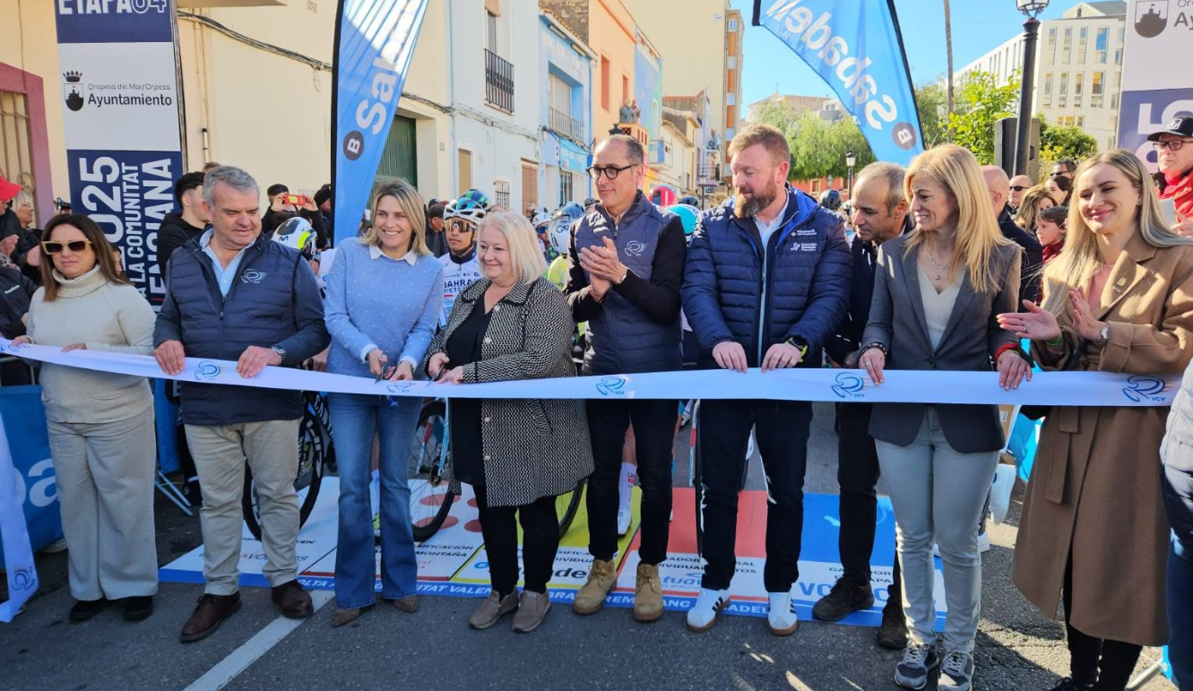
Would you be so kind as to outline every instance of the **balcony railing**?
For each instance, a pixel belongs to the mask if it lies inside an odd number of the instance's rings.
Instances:
[[[514,111],[514,69],[512,64],[486,49],[485,54],[485,71],[486,103],[509,113]]]
[[[558,110],[554,108],[549,108],[549,126],[552,130],[571,137],[579,141],[584,141],[584,137],[583,124],[580,120],[573,118],[567,113]]]
[[[650,164],[658,168],[668,168],[673,165],[671,148],[662,140],[650,141],[649,152]]]
[[[699,164],[697,171],[697,176],[699,181],[718,181],[721,179],[720,166],[717,164]]]

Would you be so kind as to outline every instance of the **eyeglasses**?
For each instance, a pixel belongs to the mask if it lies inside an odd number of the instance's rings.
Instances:
[[[623,166],[609,166],[603,167],[591,166],[586,170],[592,179],[598,180],[602,173],[610,180],[616,179],[621,172],[636,166],[634,164]]]
[[[1012,191],[1017,192],[1023,191],[1029,189],[1029,186],[1017,185],[1013,185],[1008,188]]]
[[[1158,141],[1153,143],[1154,148],[1157,152],[1166,149],[1174,152],[1181,150],[1186,143],[1193,142],[1193,140],[1176,139],[1178,140]]]
[[[1070,173],[1067,171],[1054,171],[1050,173],[1050,177],[1060,177],[1068,175]]]
[[[448,226],[448,231],[460,234],[469,234],[473,232],[472,226],[469,222],[457,219],[453,219]]]
[[[59,241],[44,241],[40,243],[43,252],[47,255],[53,255],[61,253],[67,247],[72,253],[79,253],[91,247],[91,242],[85,238],[80,240],[75,240],[64,243]]]

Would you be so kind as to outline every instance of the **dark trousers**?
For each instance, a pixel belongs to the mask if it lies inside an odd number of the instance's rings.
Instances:
[[[1167,612],[1170,631],[1169,654],[1175,682],[1180,689],[1193,689],[1193,547],[1173,534],[1168,560],[1167,575]]]
[[[877,516],[877,500],[876,485],[880,476],[880,471],[875,443],[868,431],[873,404],[836,404],[838,443],[839,516],[840,520],[839,553],[843,568],[843,578],[853,583],[869,585],[871,580],[870,564],[874,545]],[[888,587],[889,605],[901,609],[900,566],[896,556],[892,571],[893,583]]]
[[[1097,691],[1124,691],[1141,654],[1142,646],[1128,643],[1091,637],[1077,630],[1070,624],[1072,605],[1072,563],[1070,558],[1065,575],[1062,592],[1068,647],[1071,659],[1071,678],[1079,684],[1092,687]]]
[[[642,491],[640,557],[643,564],[657,565],[666,559],[672,501],[672,453],[678,404],[673,400],[614,401],[588,400],[587,410],[594,460],[594,471],[588,482],[587,498],[590,538],[590,552],[595,559],[612,560],[617,550],[617,516],[619,505],[619,481],[623,449],[627,428],[632,422],[636,447],[637,474]]]
[[[714,590],[727,589],[736,570],[735,546],[739,484],[743,473],[750,430],[754,428],[766,478],[768,499],[765,544],[764,584],[767,592],[787,592],[797,580],[803,518],[803,490],[812,407],[808,402],[707,400],[701,403],[698,424],[698,442],[702,465],[702,488],[704,503],[701,514],[703,530],[703,555],[707,561],[702,580],[702,587]]]
[[[880,473],[875,443],[868,430],[872,409],[872,404],[836,404],[838,435],[838,479],[840,490],[839,506],[840,516],[839,551],[845,579],[857,584],[870,584],[870,562],[874,544],[877,515],[877,501],[876,486]]]
[[[543,594],[551,577],[559,540],[559,529],[555,497],[543,497],[530,504],[517,507],[488,507],[486,487],[474,486],[493,589],[503,596],[515,591],[519,575],[518,558],[518,522],[523,530],[522,558],[525,571],[524,590]]]

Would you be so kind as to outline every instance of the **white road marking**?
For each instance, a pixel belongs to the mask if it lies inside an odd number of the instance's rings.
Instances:
[[[187,687],[185,691],[217,691],[225,686],[258,659],[279,643],[290,633],[310,619],[290,619],[280,616],[273,621]],[[316,614],[322,606],[333,599],[334,595],[333,591],[311,591],[311,597]]]

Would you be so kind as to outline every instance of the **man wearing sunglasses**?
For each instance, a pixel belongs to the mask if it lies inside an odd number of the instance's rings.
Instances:
[[[564,291],[576,322],[588,322],[583,368],[585,376],[678,370],[681,366],[680,292],[687,246],[681,218],[654,206],[641,190],[646,172],[641,142],[627,135],[614,135],[597,146],[589,172],[601,202],[573,225],[568,249],[569,269]],[[587,496],[592,562],[588,580],[578,593],[572,611],[584,615],[599,612],[617,579],[614,559],[618,549],[619,486],[627,428],[633,425],[639,483],[642,489],[640,562],[637,568],[633,615],[636,621],[654,621],[663,615],[663,603],[658,566],[667,556],[672,493],[671,467],[677,400],[589,400],[587,411],[595,468],[589,481]]]
[[[1167,129],[1154,133],[1148,137],[1155,149],[1159,171],[1155,176],[1162,200],[1172,199],[1177,215],[1173,231],[1186,236],[1193,236],[1193,116],[1182,116],[1172,119]]]
[[[1050,175],[1052,178],[1061,177],[1066,177],[1071,183],[1074,177],[1077,165],[1076,161],[1069,159],[1063,159],[1056,162]]]
[[[477,191],[473,196],[466,195],[449,203],[442,213],[445,221],[444,230],[448,252],[440,257],[443,268],[444,299],[440,327],[446,327],[455,298],[473,283],[483,277],[476,254],[476,242],[479,223],[487,213],[487,197]]]
[[[297,367],[330,345],[316,276],[298,252],[262,235],[259,186],[243,169],[222,166],[206,173],[202,197],[212,220],[212,228],[178,249],[167,264],[166,295],[154,329],[155,358],[163,371],[174,376],[185,370],[187,357],[236,361],[236,372],[248,382],[269,366]],[[305,405],[303,393],[245,386],[210,385],[196,380],[181,383],[181,415],[202,488],[201,526],[204,542],[205,593],[179,636],[184,643],[205,638],[240,607],[238,563],[241,549],[242,497],[246,460],[255,479],[261,508],[262,543],[267,560],[262,572],[272,587],[272,600],[287,618],[302,618],[313,614],[312,601],[297,580],[296,542],[299,525],[299,508],[293,482],[297,473],[298,429]]]
[[[1013,216],[1017,213],[1023,197],[1027,190],[1031,188],[1034,184],[1030,177],[1023,175],[1017,175],[1009,181],[1009,212]]]

